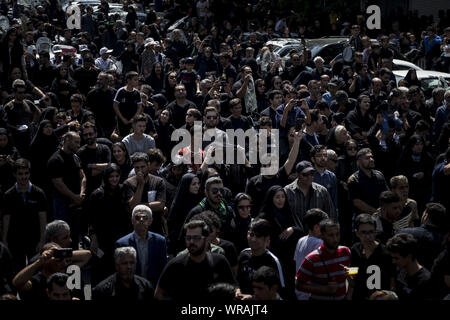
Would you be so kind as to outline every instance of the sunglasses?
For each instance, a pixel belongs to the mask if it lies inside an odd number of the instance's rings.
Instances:
[[[188,242],[192,240],[192,241],[196,242],[201,240],[202,239],[206,237],[199,235],[195,235],[191,236],[187,235],[186,237],[185,235],[185,240]]]
[[[140,220],[144,220],[144,221],[149,219],[150,218],[146,215],[136,215],[135,218],[135,220],[140,221]]]
[[[209,120],[213,119],[217,119],[217,116],[207,116],[206,118]]]
[[[220,192],[223,196],[224,192],[224,188],[212,188],[211,191],[213,195],[214,193],[214,195],[219,193]]]

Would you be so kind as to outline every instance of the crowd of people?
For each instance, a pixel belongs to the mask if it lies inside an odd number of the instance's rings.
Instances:
[[[2,29],[0,56],[0,194],[1,198],[0,291],[1,300],[172,300],[176,301],[299,300],[432,300],[450,299],[450,89],[441,86],[425,92],[413,68],[398,82],[393,72],[393,58],[424,59],[427,69],[450,72],[450,28],[443,12],[436,23],[410,13],[383,20],[383,30],[367,30],[360,13],[324,7],[317,19],[298,21],[275,1],[252,1],[249,5],[236,1],[123,1],[125,19],[113,11],[110,1],[100,0],[98,7],[81,6],[81,30],[67,29],[65,14],[57,0],[42,1],[37,8],[20,6],[15,0],[0,2],[0,12],[11,21],[8,30]],[[297,37],[301,40],[329,35],[345,36],[353,53],[352,59],[312,57],[307,47],[290,51],[285,61],[265,42],[275,38]],[[271,164],[250,163],[250,141],[241,146],[227,136],[227,130],[252,129],[268,132],[268,151],[278,150]],[[218,154],[233,152],[244,160],[240,163],[216,162]],[[216,140],[197,143],[193,135],[197,129],[214,133]],[[193,139],[186,147],[178,148],[177,129],[188,131]],[[81,286],[71,287],[69,268],[80,271]],[[271,175],[263,170],[275,163],[277,168]],[[181,25],[170,25],[186,14],[187,18]],[[45,37],[52,43],[46,47],[39,39]]]

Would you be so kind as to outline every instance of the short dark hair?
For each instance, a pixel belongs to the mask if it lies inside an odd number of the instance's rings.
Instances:
[[[252,281],[255,282],[263,283],[269,287],[270,288],[276,285],[280,288],[280,279],[277,271],[274,269],[268,266],[262,266],[259,268],[254,272]]]
[[[268,95],[269,100],[273,100],[276,95],[283,95],[283,93],[279,90],[278,90],[274,89],[276,90],[271,90]]]
[[[364,148],[360,150],[357,153],[356,158],[359,159],[363,156],[367,155],[368,153],[372,153],[372,150],[369,148]]]
[[[75,93],[76,94],[72,94],[70,98],[70,102],[78,102],[82,103],[83,101],[83,96],[81,94]]]
[[[374,218],[369,214],[365,213],[362,213],[357,216],[355,220],[355,229],[358,230],[361,224],[369,224],[375,227],[376,227],[376,222]]]
[[[142,152],[136,152],[132,155],[130,156],[132,164],[136,164],[134,163],[142,161],[146,163],[150,162],[149,161],[149,158],[147,154]]]
[[[67,281],[69,277],[67,274],[59,272],[53,274],[47,279],[46,286],[46,287],[50,292],[53,288],[53,284],[55,284],[60,287],[64,287],[67,285]]]
[[[414,236],[408,233],[398,233],[388,240],[387,244],[387,248],[389,252],[394,253],[398,253],[400,256],[405,257],[411,254],[414,260],[417,254],[418,248],[417,240],[414,237]]]
[[[328,218],[328,219],[323,220],[319,222],[319,225],[321,233],[323,233],[327,230],[325,229],[329,227],[339,226],[339,223],[333,220]]]
[[[313,146],[310,152],[311,159],[312,158],[314,158],[316,154],[323,151],[327,149],[326,146],[322,145],[318,144],[320,145],[317,145]]]
[[[97,132],[97,128],[96,127],[93,123],[88,121],[89,122],[85,122],[81,127],[82,132],[86,129],[92,128],[95,131],[93,132]]]
[[[262,237],[260,236],[266,237],[270,236],[271,226],[268,221],[264,219],[257,218],[251,222],[250,225],[249,230],[255,233],[257,237]]]
[[[133,124],[135,124],[140,121],[147,122],[147,118],[142,114],[138,115],[137,117],[133,118]]]
[[[140,75],[136,72],[134,71],[131,71],[127,72],[125,76],[125,80],[127,81],[135,77],[137,77]]]
[[[192,218],[188,221],[203,221],[207,225],[209,230],[212,231],[213,227],[215,227],[210,217],[205,214],[205,212],[204,212],[197,214],[191,217]]]
[[[391,191],[384,191],[379,195],[380,206],[387,204],[390,204],[395,203],[400,201],[400,199],[398,195]]]
[[[307,211],[302,222],[307,226],[308,230],[312,231],[315,225],[319,224],[320,222],[329,218],[329,216],[322,210],[318,208],[312,208]]]
[[[227,283],[214,283],[208,287],[208,300],[212,302],[223,301],[234,301],[237,288],[237,287],[231,284]]]
[[[223,184],[223,182],[221,178],[219,177],[210,177],[212,178],[208,178],[205,183],[205,189],[208,190],[210,189],[211,185],[216,184]]]
[[[448,223],[448,219],[446,209],[442,204],[438,203],[427,203],[426,206],[425,212],[426,212],[428,216],[429,222],[430,223],[438,227],[441,227],[446,228]]]
[[[260,127],[264,126],[268,126],[272,127],[272,119],[271,121],[270,117],[266,116],[262,116],[259,121],[259,125]]]
[[[163,164],[166,160],[166,159],[161,150],[156,148],[157,149],[149,149],[146,153],[148,156],[148,160],[150,163],[155,162],[156,162],[159,164]]]
[[[189,229],[201,228],[202,232],[202,234],[204,237],[208,237],[210,233],[210,230],[207,224],[204,220],[191,220],[185,224],[183,228],[185,233]]]
[[[202,214],[209,218],[211,220],[212,224],[218,232],[221,230],[222,226],[222,224],[219,217],[214,213],[213,213],[210,211],[206,211],[202,213],[200,214]]]
[[[14,163],[13,168],[13,172],[16,173],[20,169],[31,169],[31,165],[29,161],[30,160],[28,160],[24,158],[18,158]]]

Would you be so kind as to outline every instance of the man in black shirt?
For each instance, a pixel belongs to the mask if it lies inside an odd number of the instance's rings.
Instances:
[[[136,175],[129,178],[123,183],[132,189],[133,195],[132,199],[130,201],[130,207],[133,208],[139,204],[145,204],[152,210],[153,216],[153,222],[150,231],[164,235],[167,231],[165,227],[163,216],[166,200],[166,186],[163,179],[150,173],[150,167],[149,156],[145,153],[137,152],[132,155],[131,159]]]
[[[111,161],[111,152],[108,146],[96,143],[97,134],[97,130],[94,124],[90,122],[87,122],[82,125],[82,134],[86,144],[81,147],[77,152],[77,154],[80,159],[82,168],[86,175],[87,184],[86,189],[86,195],[89,196],[97,188],[101,186],[103,171]]]
[[[146,279],[135,274],[136,270],[137,253],[133,247],[122,247],[116,249],[114,254],[116,273],[115,273],[98,284],[93,290],[92,294],[92,299],[101,301],[110,300],[114,300],[119,302],[126,301],[149,301],[153,300],[154,291],[150,282]]]
[[[376,223],[373,217],[368,214],[361,214],[356,218],[355,225],[355,232],[360,241],[354,244],[351,250],[352,255],[351,263],[351,267],[358,267],[359,269],[354,281],[354,290],[352,296],[352,300],[363,300],[368,299],[371,294],[377,290],[383,289],[390,290],[395,271],[391,261],[391,257],[385,246],[376,239]],[[377,280],[374,272],[379,272],[381,275],[379,282]],[[371,286],[371,288],[368,287],[368,279]]]
[[[26,264],[26,258],[30,259],[35,254],[40,251],[44,243],[44,239],[45,227],[47,219],[47,204],[45,195],[43,190],[30,182],[30,164],[28,160],[24,159],[17,159],[14,164],[14,175],[17,183],[4,194],[3,221],[3,243],[9,248],[17,271],[23,268]]]
[[[385,191],[380,194],[379,203],[380,201],[380,208],[373,215],[376,221],[376,237],[381,243],[386,244],[389,239],[399,231],[394,227],[394,223],[399,219],[402,211],[402,205],[400,199],[396,194],[391,191]]]
[[[179,84],[175,86],[175,90],[174,94],[176,100],[170,103],[167,107],[171,113],[171,122],[173,126],[177,129],[181,127],[185,124],[185,120],[186,114],[188,109],[193,108],[197,109],[194,103],[186,98],[187,96],[187,92],[184,84]]]
[[[118,118],[118,123],[119,133],[122,138],[129,134],[132,126],[132,122],[134,118],[142,112],[142,101],[141,97],[140,92],[136,89],[138,85],[138,72],[131,71],[126,74],[125,78],[127,83],[127,85],[123,87],[118,90],[114,99],[113,107],[116,114]]]
[[[83,59],[83,66],[78,68],[74,72],[74,78],[77,82],[77,86],[80,92],[81,93],[86,96],[91,89],[96,83],[97,78],[99,71],[94,65],[94,61],[93,57],[89,54],[88,56]]]
[[[387,244],[387,248],[391,255],[393,263],[397,266],[398,270],[395,283],[395,290],[400,300],[421,301],[430,299],[432,292],[430,277],[430,272],[425,268],[419,264],[416,258],[418,249],[417,242],[411,234],[400,233],[390,239]]]
[[[109,74],[101,72],[97,78],[97,86],[88,93],[87,98],[87,103],[86,107],[93,112],[96,120],[96,124],[100,126],[104,133],[106,138],[110,139],[113,132],[117,124],[116,112],[114,112],[113,105],[114,98],[116,94],[116,90],[109,85]]]
[[[270,233],[271,225],[264,219],[257,219],[251,222],[247,236],[248,242],[250,248],[245,249],[239,254],[238,261],[238,266],[237,279],[239,283],[238,295],[253,295],[253,275],[256,270],[263,266],[267,266],[276,270],[280,279],[281,287],[285,289],[285,281],[281,264],[277,257],[272,253],[268,249],[270,242]],[[293,285],[294,279],[290,279]]]
[[[227,119],[230,119],[232,126],[233,130],[241,129],[245,131],[253,127],[254,127],[253,121],[252,121],[250,117],[242,116],[242,105],[241,100],[242,99],[237,98],[233,99],[229,102],[230,108],[232,115]]]
[[[48,162],[48,171],[53,187],[53,207],[54,219],[60,219],[68,222],[71,228],[74,249],[77,249],[78,243],[78,217],[77,210],[82,206],[86,193],[86,178],[82,168],[80,160],[76,154],[80,146],[80,136],[74,132],[70,131],[63,137],[63,147],[52,155]]]
[[[179,255],[171,260],[166,266],[162,273],[155,291],[155,298],[159,300],[169,300],[182,301],[188,299],[202,301],[206,299],[209,286],[216,283],[223,283],[236,284],[230,267],[226,259],[223,255],[207,251],[208,245],[208,238],[210,231],[208,227],[204,221],[197,220],[193,220],[184,225],[186,246],[189,252]]]

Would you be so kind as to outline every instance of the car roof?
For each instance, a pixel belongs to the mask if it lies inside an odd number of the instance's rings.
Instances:
[[[406,66],[412,68],[416,70],[416,71],[423,70],[423,69],[416,65],[408,61],[404,60],[397,59],[393,59],[393,63],[396,65]]]
[[[436,71],[428,70],[416,70],[416,72],[418,79],[435,78],[442,77],[446,79],[450,79],[450,74]],[[396,76],[405,77],[408,71],[409,70],[394,70],[393,72]]]

